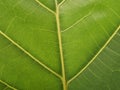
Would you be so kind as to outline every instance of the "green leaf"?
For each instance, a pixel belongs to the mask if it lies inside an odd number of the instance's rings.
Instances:
[[[120,43],[120,4],[119,6],[120,0],[115,1],[113,0],[52,0],[0,0],[0,90],[120,90]]]

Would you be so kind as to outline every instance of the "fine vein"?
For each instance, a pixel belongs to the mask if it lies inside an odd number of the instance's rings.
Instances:
[[[9,31],[8,30],[11,26],[16,18],[16,15],[15,18],[14,16],[8,25],[7,28],[5,32]]]
[[[51,69],[41,62],[27,51],[13,40],[11,38],[1,31],[0,32],[1,36],[2,35],[7,39],[21,50],[35,61],[47,70],[52,73],[56,76],[60,78],[61,80],[61,76],[57,73]]]
[[[88,67],[97,57],[106,47],[117,33],[120,29],[120,24],[118,27],[108,40],[98,52],[90,61],[85,67],[74,76],[69,80],[68,80],[67,84],[71,83],[75,78],[76,78]]]
[[[19,90],[17,89],[5,82],[1,80],[0,79],[0,83],[1,83],[14,90]]]
[[[93,5],[93,8],[85,15],[74,23],[70,26],[60,32],[65,32],[72,28],[76,25],[83,21],[84,20],[91,15],[96,5],[97,4]]]
[[[43,4],[38,0],[35,0],[38,4],[50,12],[54,14],[55,14],[55,12]]]
[[[66,79],[65,70],[64,59],[63,54],[62,41],[61,31],[60,24],[59,10],[59,4],[58,6],[57,0],[55,0],[56,6],[56,20],[58,33],[58,35],[59,46],[60,54],[61,63],[62,73],[62,80],[63,86],[63,90],[67,90],[67,86]]]
[[[91,13],[90,11],[89,13],[80,19],[78,20],[73,24],[67,28],[60,32],[66,32],[67,31],[79,23],[85,19],[92,14]]]
[[[7,90],[8,87],[7,86],[2,90]]]

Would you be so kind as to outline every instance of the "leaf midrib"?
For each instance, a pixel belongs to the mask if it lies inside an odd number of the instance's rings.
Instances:
[[[64,58],[63,52],[62,39],[61,32],[60,21],[59,12],[59,8],[61,4],[58,4],[57,0],[55,0],[56,8],[56,15],[55,13],[57,26],[58,36],[59,45],[60,57],[61,62],[62,74],[62,80],[63,86],[63,90],[67,90],[67,84],[65,71]]]

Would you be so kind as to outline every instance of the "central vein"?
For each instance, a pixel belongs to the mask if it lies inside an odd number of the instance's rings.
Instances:
[[[57,0],[56,1],[56,15],[55,13],[56,17],[56,20],[58,33],[59,46],[60,54],[61,63],[62,71],[62,80],[63,86],[63,90],[67,90],[67,84],[66,79],[65,70],[64,59],[63,54],[62,41],[61,33],[60,24],[59,11],[59,6],[57,2]]]

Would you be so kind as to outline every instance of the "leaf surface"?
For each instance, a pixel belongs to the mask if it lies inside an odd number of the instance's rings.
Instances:
[[[13,89],[22,90],[80,90],[119,90],[120,88],[119,84],[120,84],[120,37],[120,10],[119,12],[120,4],[119,6],[120,1],[118,0],[116,2],[113,0],[62,0],[53,0],[49,1],[45,0],[8,0],[0,0],[0,90],[9,90]]]

